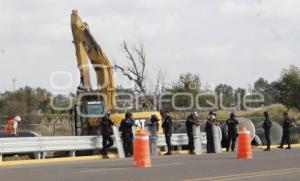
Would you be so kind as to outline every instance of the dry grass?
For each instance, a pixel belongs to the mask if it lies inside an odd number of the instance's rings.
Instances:
[[[245,117],[253,119],[259,119],[263,118],[263,113],[264,111],[268,111],[273,119],[276,121],[280,122],[281,119],[282,121],[282,114],[287,111],[289,112],[289,115],[297,121],[300,121],[300,112],[295,110],[289,110],[284,106],[280,104],[273,104],[275,105],[268,106],[260,109],[245,111],[235,111],[236,115],[240,117]],[[185,120],[186,118],[191,112],[173,112],[171,115],[173,116],[174,120]],[[226,111],[221,110],[217,111],[216,110],[218,120],[223,121],[229,118],[230,111]],[[198,112],[199,116],[201,120],[207,119],[208,115],[208,112]]]

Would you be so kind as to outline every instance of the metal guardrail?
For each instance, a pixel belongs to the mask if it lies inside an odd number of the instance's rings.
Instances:
[[[183,146],[188,145],[188,139],[187,134],[172,134],[171,140],[172,146]],[[159,134],[158,137],[157,143],[158,147],[161,147],[166,146],[165,137],[163,134]],[[206,139],[206,135],[205,133],[201,133],[201,137],[200,138],[203,145],[206,145],[207,141]]]
[[[46,137],[41,136],[37,137],[16,137],[0,138],[0,162],[3,154],[22,153],[35,153],[35,159],[41,159],[41,153],[52,151],[70,151],[70,156],[75,156],[75,151],[84,150],[97,150],[102,149],[102,136],[74,136]],[[188,144],[188,138],[186,134],[173,134],[171,138],[172,145],[180,147]],[[159,134],[157,140],[157,146],[162,147],[166,146],[165,138],[163,134]],[[206,144],[206,136],[202,132],[201,139],[203,144]],[[114,144],[112,148],[117,148],[117,143],[116,138],[117,137],[113,136]]]
[[[36,152],[57,151],[90,150],[95,149],[102,148],[102,138],[94,136],[73,136],[51,137],[44,137],[23,137],[11,138],[13,137],[5,138],[0,138],[0,153],[4,154],[9,153],[17,153]]]

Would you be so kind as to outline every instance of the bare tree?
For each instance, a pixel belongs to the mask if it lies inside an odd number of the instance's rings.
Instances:
[[[158,105],[159,98],[162,94],[166,92],[167,80],[167,70],[165,69],[160,69],[157,73],[156,78],[154,84],[153,90],[153,94],[155,97],[156,101],[156,105],[152,105],[156,107],[156,111],[157,110],[161,109],[159,107],[159,103]]]
[[[166,69],[160,69],[157,74],[156,81],[154,87],[154,94],[156,95],[160,95],[160,94],[165,92],[167,83],[167,73]]]
[[[124,75],[130,80],[135,82],[136,86],[135,91],[146,94],[144,93],[146,93],[145,79],[146,80],[145,74],[146,62],[146,57],[143,44],[144,43],[140,43],[138,47],[134,47],[130,49],[126,41],[124,41],[122,45],[122,48],[125,53],[126,56],[129,61],[128,65],[121,66],[116,64],[115,67],[116,69],[121,71],[123,75]]]

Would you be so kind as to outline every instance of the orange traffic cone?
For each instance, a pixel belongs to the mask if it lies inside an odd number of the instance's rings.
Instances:
[[[250,132],[251,131],[248,131],[246,127],[243,127],[239,133],[238,134],[238,150],[237,155],[238,159],[251,159],[253,158],[251,145]]]
[[[143,168],[147,167],[151,167],[150,151],[149,140],[149,133],[143,130],[141,130],[136,133],[134,143],[134,152],[133,159],[135,168],[136,167]]]

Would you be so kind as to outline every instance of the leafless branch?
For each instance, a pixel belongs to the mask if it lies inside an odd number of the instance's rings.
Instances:
[[[165,92],[166,86],[167,75],[167,71],[165,69],[161,69],[161,71],[160,69],[157,75],[156,80],[154,87],[154,94],[158,95],[164,92]]]
[[[146,61],[146,57],[143,44],[142,43],[137,47],[130,49],[126,41],[124,41],[122,45],[122,48],[124,52],[126,57],[129,61],[129,64],[124,66],[116,65],[115,66],[116,69],[121,71],[123,75],[124,75],[130,80],[135,82],[136,86],[137,86],[136,91],[140,93],[146,93],[145,84],[145,75]]]

